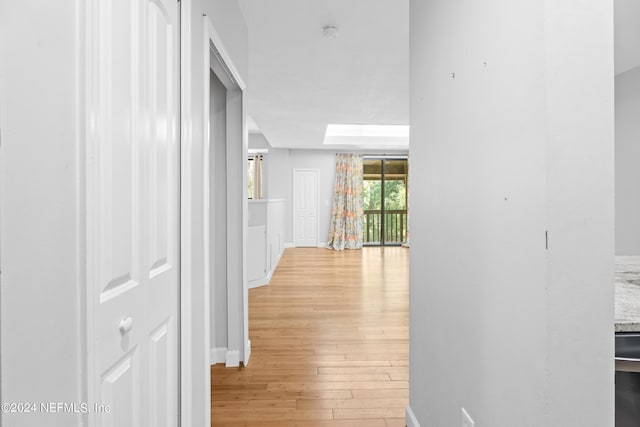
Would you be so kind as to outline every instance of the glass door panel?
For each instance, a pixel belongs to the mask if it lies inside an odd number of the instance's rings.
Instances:
[[[383,227],[385,231],[384,238],[384,244],[401,244],[406,241],[407,205],[407,194],[406,190],[407,180],[407,159],[384,160],[384,174],[383,178],[384,184],[384,195],[383,212],[384,222]]]
[[[382,217],[381,213],[382,203],[382,159],[367,159],[365,158],[363,162],[363,174],[364,212],[364,227],[363,240],[365,245],[378,245],[382,244]]]
[[[407,221],[407,183],[408,161],[404,159],[394,159],[364,158],[363,169],[364,181],[363,185],[364,197],[364,234],[363,239],[365,245],[397,245],[406,241]]]

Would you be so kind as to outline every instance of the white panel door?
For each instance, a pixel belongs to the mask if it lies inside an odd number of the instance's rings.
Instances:
[[[89,362],[91,392],[96,403],[110,406],[110,411],[94,415],[97,425],[118,427],[157,426],[178,426],[179,346],[178,328],[179,284],[179,155],[178,105],[179,97],[178,2],[174,0],[94,0],[88,3],[87,96],[88,121],[87,174],[87,240],[90,316],[92,358]]]
[[[318,244],[318,179],[319,171],[316,169],[294,169],[294,243],[296,247],[316,247]]]

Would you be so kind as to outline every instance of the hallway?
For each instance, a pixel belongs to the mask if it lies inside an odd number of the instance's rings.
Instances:
[[[305,248],[286,249],[269,286],[249,290],[250,335],[253,352],[247,368],[226,368],[221,364],[211,367],[212,399],[212,426],[405,426],[404,414],[408,401],[408,323],[409,249],[397,247],[371,247],[358,251],[335,252],[327,249]]]

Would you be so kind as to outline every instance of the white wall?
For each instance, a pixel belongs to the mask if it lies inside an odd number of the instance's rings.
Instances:
[[[615,142],[616,192],[616,255],[640,255],[640,111],[640,66],[615,76],[615,124],[616,138]]]
[[[249,149],[268,149],[268,154],[265,155],[264,170],[264,197],[271,199],[284,199],[286,204],[284,215],[284,220],[286,225],[284,235],[285,243],[292,243],[292,237],[291,216],[290,210],[292,193],[292,171],[290,153],[290,149],[273,148],[262,134],[249,134]]]
[[[289,230],[289,223],[286,221],[290,213],[289,204],[283,199],[279,199],[269,203],[268,211],[267,240],[267,271],[271,274],[275,271],[284,250],[285,246],[288,241],[286,240],[287,230]]]
[[[463,1],[459,2],[411,0],[411,112],[412,144],[410,152],[411,218],[410,409],[421,426],[460,426],[461,408],[465,407],[478,426],[613,426],[613,59],[612,2],[566,0],[554,2]],[[549,250],[545,250],[545,231],[549,229]]]
[[[1,402],[86,402],[86,392],[83,386],[85,366],[84,318],[80,303],[84,297],[83,240],[81,215],[82,193],[80,160],[83,146],[78,113],[80,43],[76,40],[79,19],[82,15],[82,2],[55,2],[32,0],[15,2],[0,1],[0,125],[2,142],[0,157],[0,263],[2,274],[0,305],[1,319]],[[80,425],[82,416],[78,414],[2,414],[0,424],[13,427],[41,425],[56,426]]]
[[[282,214],[284,223],[283,230],[283,244],[293,243],[292,216],[291,208],[292,206],[292,172],[291,165],[290,150],[286,149],[275,149],[271,148],[269,152],[268,157],[267,171],[268,175],[267,181],[268,185],[268,194],[270,198],[285,200],[285,206],[281,207],[284,211]]]
[[[284,199],[260,199],[249,201],[249,217],[248,221],[249,229],[247,264],[249,271],[253,274],[249,274],[249,288],[260,286],[268,284],[284,250],[286,232],[290,228],[287,222],[288,202]]]
[[[285,199],[289,200],[292,192],[292,178],[290,150],[286,149],[270,149],[268,156],[268,180],[267,178],[269,197],[272,198]]]
[[[547,259],[548,313],[548,396],[550,425],[612,426],[614,415],[614,386],[611,372],[614,346],[614,262],[615,244],[614,184],[615,170],[614,117],[613,0],[564,0],[547,3],[546,22],[547,175],[547,222],[550,233],[550,248]]]
[[[270,150],[272,148],[268,141],[263,134],[259,133],[250,133],[248,137],[248,144],[249,149],[266,149]]]

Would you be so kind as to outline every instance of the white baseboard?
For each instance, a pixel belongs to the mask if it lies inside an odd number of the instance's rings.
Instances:
[[[247,340],[246,348],[245,353],[245,359],[243,362],[244,366],[246,367],[248,364],[250,358],[251,352],[251,341],[249,340]]]
[[[238,350],[233,350],[235,351],[227,351],[226,354],[225,366],[228,367],[238,367],[240,364],[240,354]]]
[[[251,289],[263,286],[268,285],[270,278],[271,275],[267,276],[267,277],[250,281],[248,283],[248,288]]]
[[[219,363],[224,363],[226,360],[227,347],[220,347],[218,348],[214,348],[210,350],[210,364],[213,365]]]
[[[251,289],[263,286],[268,285],[273,275],[273,270],[271,270],[266,277],[248,282],[248,288]],[[278,261],[279,263],[279,258]]]
[[[284,252],[285,251],[281,251],[278,255],[272,270],[268,273],[266,277],[248,282],[248,288],[251,289],[267,285],[269,284],[274,272],[278,265],[281,259]]]
[[[409,427],[420,427],[420,425],[412,410],[410,406],[407,406],[406,411],[406,426]]]
[[[311,248],[315,247],[322,248],[326,248],[327,245],[326,242],[318,242],[316,245],[316,246],[311,245],[307,246],[299,246],[302,248]],[[295,244],[293,243],[288,243],[286,244],[285,245],[285,249],[288,248],[296,248]]]
[[[238,367],[240,362],[240,355],[239,351],[230,351],[225,347],[219,347],[210,350],[210,364],[212,365],[220,363],[225,363],[225,367]],[[248,355],[250,355],[251,349],[251,344],[249,339],[248,344]],[[247,356],[248,361],[249,356]],[[247,363],[245,360],[245,365]]]
[[[273,272],[276,269],[278,264],[281,259],[283,254],[284,254],[284,249],[282,250],[280,250],[276,260],[275,265],[272,270]]]

